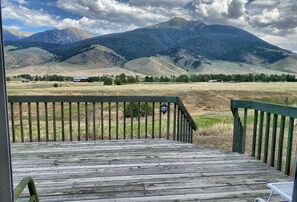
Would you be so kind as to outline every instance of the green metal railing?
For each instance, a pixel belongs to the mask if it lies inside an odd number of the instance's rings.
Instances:
[[[8,96],[11,138],[12,142],[28,142],[50,141],[97,140],[155,138],[164,138],[191,143],[193,138],[193,130],[196,130],[196,124],[182,102],[178,97],[162,96]],[[166,108],[164,112],[163,106]]]
[[[251,155],[260,160],[261,159],[266,163],[273,167],[275,167],[279,170],[282,170],[282,163],[284,159],[285,164],[284,171],[289,176],[291,168],[292,150],[294,125],[294,119],[297,118],[297,108],[284,105],[280,105],[260,102],[253,101],[231,100],[231,108],[234,118],[233,141],[233,146],[232,148],[233,152],[246,153],[247,122],[248,118],[248,110],[253,110],[252,121],[253,119],[252,128],[252,136]],[[241,121],[239,109],[243,109],[243,122]],[[286,155],[284,155],[284,150],[286,150]]]
[[[23,179],[17,186],[14,190],[14,201],[18,201],[16,200],[19,199],[25,188],[28,186],[28,188],[30,195],[28,202],[39,202],[38,196],[34,181],[32,177],[28,176],[24,178]]]

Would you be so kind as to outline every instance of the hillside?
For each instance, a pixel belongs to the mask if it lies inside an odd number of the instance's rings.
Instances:
[[[35,42],[50,43],[63,44],[67,44],[71,43],[85,39],[93,37],[91,34],[79,29],[70,27],[72,28],[61,29],[63,30],[56,29],[52,30],[48,30],[44,32],[34,34],[30,36],[23,39],[21,40],[26,41]]]
[[[296,73],[296,54],[268,43],[248,32],[235,27],[222,25],[208,25],[199,20],[195,21],[188,21],[182,18],[173,18],[171,20],[147,27],[125,32],[106,35],[81,40],[67,37],[59,30],[58,34],[53,34],[58,30],[52,30],[35,34],[20,41],[11,41],[7,43],[20,49],[26,49],[32,47],[37,47],[45,50],[53,55],[57,62],[61,62],[70,64],[87,66],[96,64],[99,68],[118,67],[127,69],[136,73],[159,76],[160,75],[177,75],[187,73],[193,74],[210,72],[217,73],[231,74],[235,72],[250,73],[279,73],[283,72]],[[221,68],[218,64],[222,64]]]

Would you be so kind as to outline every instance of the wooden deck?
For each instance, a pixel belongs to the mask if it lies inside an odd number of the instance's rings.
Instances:
[[[30,175],[34,178],[41,201],[160,201],[251,201],[257,197],[267,197],[270,191],[266,186],[267,182],[287,181],[292,179],[273,168],[251,157],[225,151],[184,143],[165,140],[126,140],[128,141],[63,142],[12,144],[13,174],[15,186],[25,176]]]

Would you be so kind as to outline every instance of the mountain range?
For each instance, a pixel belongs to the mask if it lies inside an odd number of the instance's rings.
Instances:
[[[90,74],[99,73],[103,68],[105,73],[115,74],[119,71],[125,71],[132,74],[148,75],[152,76],[209,73],[216,74],[259,73],[276,74],[285,73],[297,73],[297,58],[296,54],[268,43],[252,34],[244,30],[235,27],[223,25],[208,25],[201,21],[189,21],[183,18],[176,17],[168,21],[151,26],[120,33],[116,33],[94,37],[85,31],[74,28],[68,28],[61,30],[56,29],[34,34],[27,37],[9,37],[4,32],[6,60],[6,65],[10,72],[18,72],[22,69],[35,72],[43,68],[50,72],[51,68],[59,73],[66,74],[68,70],[74,75],[76,70],[80,74],[87,69]]]

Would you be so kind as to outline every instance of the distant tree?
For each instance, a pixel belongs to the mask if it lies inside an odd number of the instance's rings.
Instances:
[[[106,78],[105,78],[104,82],[103,80],[104,85],[112,85],[113,83],[113,79],[109,77],[108,77]]]
[[[117,85],[122,85],[122,82],[120,78],[116,78],[114,81],[114,84]]]

